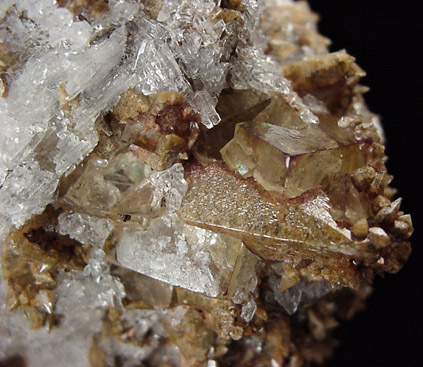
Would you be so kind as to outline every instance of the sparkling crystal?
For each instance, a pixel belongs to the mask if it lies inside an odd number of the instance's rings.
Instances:
[[[179,286],[214,297],[224,294],[227,290],[241,242],[224,235],[220,235],[197,227],[183,225],[176,216],[170,215],[153,220],[145,232],[136,232],[125,230],[120,237],[117,252],[117,259],[120,264],[133,270],[173,285]],[[210,269],[212,264],[214,269]]]
[[[113,223],[106,219],[98,218],[84,214],[66,212],[59,215],[58,222],[59,220],[58,232],[63,235],[67,235],[84,244],[97,247],[102,247],[105,241],[113,229]]]
[[[16,357],[23,366],[107,366],[258,366],[307,365],[325,359],[333,346],[329,333],[341,317],[348,317],[361,308],[374,276],[399,271],[410,255],[411,217],[400,210],[402,199],[395,199],[385,164],[384,137],[379,118],[368,110],[362,95],[369,89],[360,85],[364,72],[345,51],[328,53],[329,40],[317,33],[317,18],[305,1],[277,0],[130,0],[3,0],[0,5],[0,189],[1,282],[0,287],[0,366]]]

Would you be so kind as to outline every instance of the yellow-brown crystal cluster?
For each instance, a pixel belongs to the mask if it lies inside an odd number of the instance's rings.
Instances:
[[[411,217],[400,210],[401,199],[395,199],[385,164],[384,141],[376,115],[368,111],[362,96],[367,89],[358,83],[365,73],[345,51],[327,53],[328,40],[315,31],[316,17],[303,1],[294,4],[269,6],[263,13],[260,26],[267,40],[266,55],[274,60],[280,73],[290,81],[292,92],[237,88],[230,80],[218,97],[216,108],[221,122],[210,130],[201,124],[201,116],[182,94],[173,90],[146,95],[133,87],[123,92],[112,110],[99,118],[96,124],[99,141],[94,150],[68,175],[61,178],[55,204],[8,235],[2,250],[3,277],[9,283],[8,309],[22,309],[34,329],[46,325],[54,329],[61,327],[61,315],[55,310],[57,280],[78,269],[100,281],[105,275],[93,265],[98,252],[109,273],[125,289],[121,302],[108,308],[92,341],[88,358],[92,367],[121,366],[241,367],[266,366],[305,366],[329,357],[336,342],[330,337],[330,330],[362,308],[375,275],[398,272],[405,263],[411,251],[408,239],[413,231]],[[77,15],[99,16],[108,10],[107,1],[58,1]],[[241,1],[222,1],[215,20],[234,21],[242,28],[244,7]],[[156,18],[162,2],[145,1],[145,10]],[[76,104],[65,103],[61,105],[64,114],[71,114]],[[312,122],[304,117],[304,110],[316,117]],[[304,103],[300,106],[292,97],[299,97]],[[130,359],[137,353],[143,356],[140,360]]]

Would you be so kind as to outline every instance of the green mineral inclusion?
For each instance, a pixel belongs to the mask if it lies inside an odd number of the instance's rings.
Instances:
[[[242,175],[243,175],[247,174],[248,170],[246,166],[240,163],[237,163],[236,166],[237,171]]]

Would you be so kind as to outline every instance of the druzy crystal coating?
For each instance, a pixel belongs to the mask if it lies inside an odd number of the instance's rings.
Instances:
[[[385,166],[384,139],[378,116],[369,111],[362,96],[368,89],[359,83],[365,73],[345,51],[328,53],[329,40],[317,33],[317,18],[305,1],[277,0],[4,0],[0,5],[0,221],[1,257],[0,362],[21,361],[31,366],[121,366],[223,367],[228,366],[304,366],[325,360],[334,345],[329,330],[361,308],[375,276],[399,271],[410,254],[409,238],[413,230],[410,216],[401,211],[401,199],[397,198]]]

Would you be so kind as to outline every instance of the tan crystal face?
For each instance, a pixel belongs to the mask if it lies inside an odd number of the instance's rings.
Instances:
[[[329,213],[329,199],[320,191],[309,192],[305,195],[291,200],[281,200],[268,194],[256,184],[246,181],[223,167],[213,165],[201,170],[195,171],[187,177],[191,185],[179,212],[180,217],[188,223],[210,229],[215,231],[224,232],[241,239],[259,255],[267,259],[282,260],[286,255],[286,251],[290,249],[298,251],[337,252],[360,256],[358,251],[354,249],[349,232],[339,228]],[[227,192],[231,192],[231,200],[227,196]]]
[[[5,207],[0,216],[0,234],[5,237],[1,255],[4,296],[9,311],[23,310],[4,317],[0,308],[0,330],[7,330],[7,350],[23,350],[31,365],[49,367],[64,355],[64,365],[87,367],[126,366],[208,367],[307,366],[328,356],[334,344],[328,331],[361,308],[375,276],[399,271],[410,255],[411,217],[400,210],[401,199],[396,199],[385,165],[384,140],[378,117],[367,109],[362,95],[368,89],[358,84],[365,74],[346,51],[328,53],[329,40],[317,33],[315,16],[305,2],[240,0],[122,1],[84,0],[38,1],[32,6],[14,5],[3,14],[0,34],[7,36],[0,44],[0,121],[6,121],[0,164],[0,201]],[[37,332],[28,332],[21,316],[25,315]]]
[[[236,128],[234,138],[221,151],[224,162],[232,169],[245,177],[253,177],[267,190],[280,192],[290,197],[295,197],[310,189],[321,187],[336,176],[352,172],[366,165],[369,145],[357,143],[347,146],[339,147],[337,142],[331,139],[322,131],[312,126],[301,130],[289,129],[264,122],[241,123]]]

